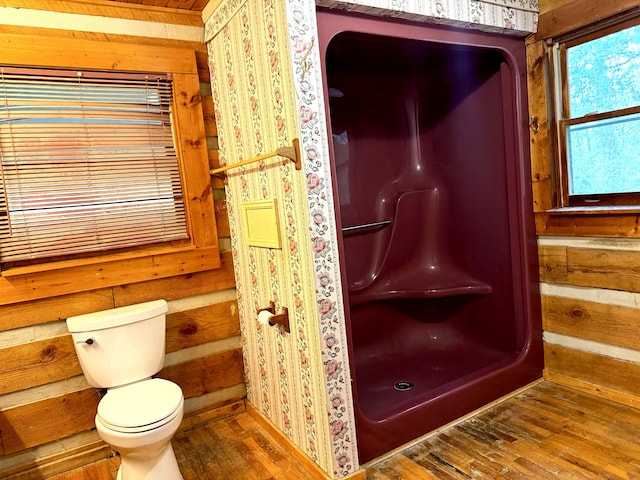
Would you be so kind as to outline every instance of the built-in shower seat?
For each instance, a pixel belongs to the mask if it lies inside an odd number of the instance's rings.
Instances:
[[[445,216],[447,213],[441,188],[433,188],[406,192],[398,196],[394,217],[391,223],[392,232],[388,246],[378,274],[373,282],[366,288],[349,292],[350,304],[354,305],[379,300],[413,298],[437,298],[459,295],[486,295],[491,293],[491,286],[475,278],[460,266],[461,262],[456,260],[455,243],[451,237]]]

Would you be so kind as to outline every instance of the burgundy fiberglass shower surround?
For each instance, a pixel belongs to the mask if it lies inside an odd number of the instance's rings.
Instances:
[[[543,366],[535,235],[532,218],[526,108],[524,39],[504,35],[318,10],[319,38],[332,143],[331,151],[342,270],[360,461],[367,461],[475,409],[540,377]]]

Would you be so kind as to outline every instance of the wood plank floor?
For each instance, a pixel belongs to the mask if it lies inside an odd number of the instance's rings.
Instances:
[[[367,480],[381,480],[538,479],[640,479],[640,410],[602,399],[548,382],[543,382],[399,453],[369,466],[367,472]],[[173,443],[185,480],[248,480],[300,480],[312,478],[245,412],[177,434]],[[114,459],[51,478],[53,480],[114,479],[118,461]]]
[[[177,434],[172,443],[184,480],[273,480],[280,479],[303,480],[313,478],[304,468],[293,461],[283,447],[277,444],[267,431],[248,414],[245,412],[220,419]],[[120,457],[116,457],[49,478],[49,480],[116,480]]]
[[[433,437],[367,469],[367,480],[457,479],[629,479],[640,478],[640,410],[635,409],[547,382],[543,382]]]

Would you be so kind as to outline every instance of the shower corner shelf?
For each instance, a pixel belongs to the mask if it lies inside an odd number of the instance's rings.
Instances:
[[[391,286],[387,288],[367,289],[361,293],[355,292],[349,292],[350,302],[352,306],[359,304],[376,301],[399,299],[440,299],[459,296],[477,296],[488,295],[492,293],[492,289],[490,285],[478,281],[466,284],[457,284],[433,286],[421,289],[411,288],[401,288]]]
[[[421,298],[440,298],[457,296],[480,295],[489,295],[492,291],[491,286],[481,283],[471,285],[447,286],[433,288],[425,290]]]

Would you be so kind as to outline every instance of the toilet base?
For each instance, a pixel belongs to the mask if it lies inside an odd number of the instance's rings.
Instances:
[[[172,446],[168,443],[167,448],[158,456],[151,461],[148,455],[136,453],[121,453],[121,464],[117,474],[117,480],[183,480]]]
[[[99,436],[116,451],[120,454],[121,462],[117,478],[119,480],[183,480],[171,443],[171,439],[180,426],[183,416],[184,399],[182,399],[177,407],[175,415],[167,422],[156,428],[135,433],[126,433],[106,427],[98,414],[95,419],[96,429]]]

